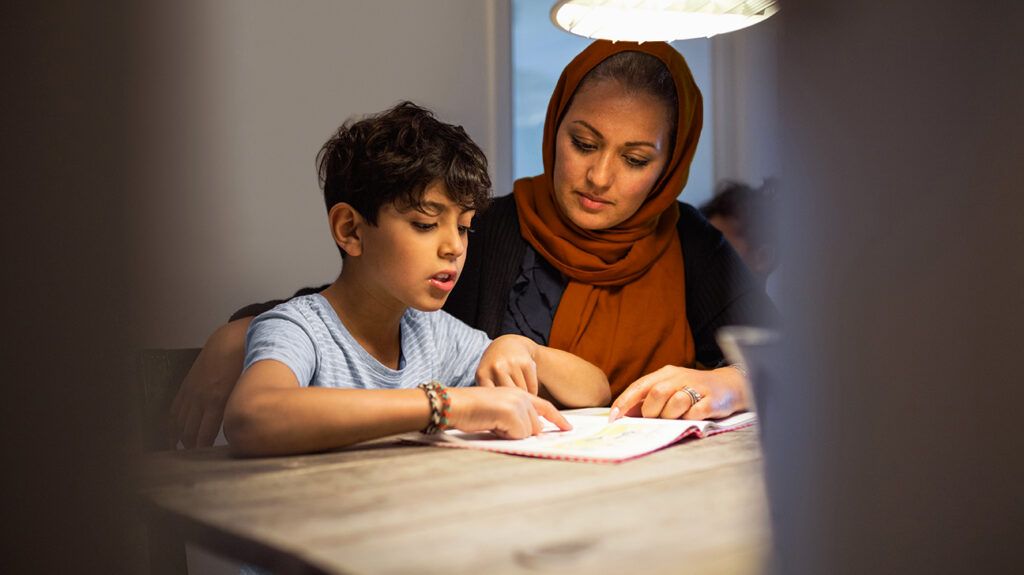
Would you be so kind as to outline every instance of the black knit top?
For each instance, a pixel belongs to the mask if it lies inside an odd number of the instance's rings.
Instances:
[[[684,256],[685,292],[687,316],[695,343],[696,359],[703,366],[714,367],[722,364],[723,356],[714,338],[717,329],[726,325],[777,325],[777,311],[764,291],[723,236],[692,206],[680,202],[680,218],[677,226]],[[444,306],[446,311],[493,337],[501,334],[508,310],[513,284],[520,275],[528,245],[520,233],[515,200],[509,195],[497,199],[474,223],[475,231],[470,240],[465,266],[457,284]]]

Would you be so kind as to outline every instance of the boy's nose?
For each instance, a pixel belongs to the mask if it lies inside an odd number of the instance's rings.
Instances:
[[[466,248],[464,239],[459,233],[457,225],[455,228],[445,233],[439,248],[439,252],[440,256],[446,259],[456,259],[464,254]]]

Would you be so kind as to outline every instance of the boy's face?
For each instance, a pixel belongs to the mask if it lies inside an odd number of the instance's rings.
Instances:
[[[363,233],[361,263],[372,276],[382,295],[388,294],[404,307],[410,307],[424,311],[440,310],[455,285],[464,263],[470,226],[474,211],[465,211],[448,197],[444,183],[436,182],[426,188],[420,206],[402,212],[392,204],[382,207],[378,216],[378,226],[366,226]]]

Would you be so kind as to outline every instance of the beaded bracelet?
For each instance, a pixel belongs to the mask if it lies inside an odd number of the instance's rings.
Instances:
[[[428,382],[417,386],[424,391],[430,404],[430,421],[426,427],[421,431],[426,434],[434,434],[448,428],[450,409],[450,398],[445,387],[436,381]]]

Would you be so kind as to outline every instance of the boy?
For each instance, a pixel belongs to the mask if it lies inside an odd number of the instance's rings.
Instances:
[[[448,426],[471,432],[489,430],[502,437],[519,438],[541,432],[540,415],[565,430],[570,424],[537,392],[545,392],[564,406],[606,405],[610,398],[607,379],[597,367],[568,353],[540,346],[523,336],[505,335],[493,341],[440,310],[462,269],[472,216],[490,199],[485,156],[461,128],[442,123],[426,110],[407,102],[378,115],[344,125],[321,149],[318,162],[331,231],[344,262],[338,279],[320,293],[295,298],[254,319],[247,334],[244,370],[225,410],[225,434],[237,454],[266,455],[317,451],[420,428],[431,432]]]

